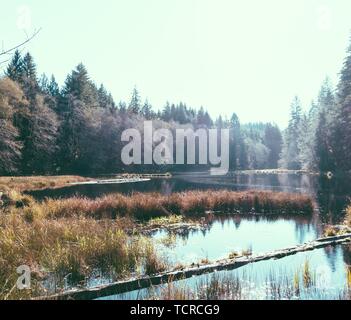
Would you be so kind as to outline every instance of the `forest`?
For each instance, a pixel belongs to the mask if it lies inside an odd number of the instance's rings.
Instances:
[[[199,170],[207,170],[207,166],[151,165],[125,166],[121,160],[121,152],[123,145],[120,138],[123,131],[129,128],[142,128],[144,120],[152,120],[155,128],[167,128],[173,130],[180,128],[230,129],[230,170],[263,169],[273,169],[278,168],[315,171],[350,171],[351,165],[351,43],[335,89],[328,78],[323,82],[319,93],[309,108],[304,108],[297,96],[292,100],[289,126],[283,130],[273,123],[241,123],[235,111],[235,103],[227,101],[234,106],[231,118],[219,117],[213,120],[204,107],[192,107],[183,102],[166,102],[163,108],[158,111],[146,100],[142,98],[136,87],[132,91],[130,101],[116,101],[102,83],[98,85],[91,79],[85,66],[81,63],[69,74],[61,87],[53,76],[43,75],[39,76],[33,56],[29,53],[24,54],[18,50],[14,52],[13,56],[0,79],[0,175],[19,175],[76,174],[80,175],[128,172],[149,172]]]

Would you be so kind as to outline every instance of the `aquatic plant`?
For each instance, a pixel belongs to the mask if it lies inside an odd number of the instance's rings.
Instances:
[[[307,195],[257,191],[237,192],[224,190],[220,191],[207,190],[209,191],[190,191],[181,193],[177,193],[167,196],[157,193],[139,193],[128,196],[120,194],[113,194],[92,200],[92,199],[76,197],[56,200],[48,199],[38,204],[38,207],[30,204],[26,214],[30,215],[28,210],[34,209],[37,211],[40,205],[48,218],[65,218],[81,216],[102,219],[106,218],[111,219],[118,217],[128,217],[140,220],[148,220],[157,218],[177,216],[181,215],[191,217],[203,216],[210,212],[217,214],[230,214],[234,213],[247,214],[309,214],[313,212],[314,206],[312,199]],[[173,219],[179,221],[177,217]],[[158,222],[162,222],[161,218]]]
[[[347,207],[346,212],[346,224],[351,227],[351,205]]]
[[[38,216],[29,220],[26,214],[9,213],[0,215],[0,298],[26,297],[46,294],[46,290],[42,285],[43,280],[54,279],[56,289],[61,290],[67,281],[73,285],[94,275],[97,271],[104,276],[114,279],[129,277],[133,273],[157,273],[165,268],[162,259],[156,252],[150,239],[136,235],[130,237],[120,227],[120,221],[98,221],[94,219],[82,217],[76,217],[55,220],[42,218]],[[20,292],[13,288],[19,275],[16,272],[17,267],[23,265],[29,265],[32,275],[32,291],[24,290]]]
[[[0,177],[0,192],[3,189],[13,189],[22,192],[22,191],[37,190],[49,188],[55,188],[67,186],[69,183],[78,182],[85,182],[91,180],[90,178],[86,178],[78,176],[30,176],[26,177]]]

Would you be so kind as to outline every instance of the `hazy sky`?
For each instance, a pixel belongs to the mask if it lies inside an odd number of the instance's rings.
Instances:
[[[343,61],[351,27],[351,0],[243,0],[239,1],[229,0],[76,0],[45,1],[39,0],[24,1],[2,0],[0,6],[0,38],[6,48],[24,39],[24,28],[29,32],[42,26],[42,33],[27,47],[34,56],[40,73],[54,73],[61,86],[67,74],[81,61],[87,66],[92,79],[98,83],[103,82],[112,93],[116,101],[128,99],[135,84],[144,98],[148,98],[155,108],[162,108],[166,101],[175,102],[183,101],[194,107],[204,106],[212,115],[237,113],[242,122],[255,121],[273,121],[284,127],[287,123],[290,103],[294,95],[299,94],[306,108],[316,95],[325,76],[329,75],[335,84]]]

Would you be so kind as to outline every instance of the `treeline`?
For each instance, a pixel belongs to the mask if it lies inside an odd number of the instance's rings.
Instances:
[[[303,112],[300,100],[297,96],[292,103],[291,108],[291,115],[289,125],[284,134],[284,141],[282,155],[279,166],[290,169],[303,169],[326,172],[329,171],[351,171],[351,41],[340,75],[340,81],[335,89],[327,78],[324,82],[316,100],[312,102],[310,109],[307,113]]]
[[[121,141],[121,133],[127,128],[138,128],[142,131],[144,120],[152,120],[155,128],[165,127],[174,130],[179,127],[186,128],[230,128],[230,170],[265,168],[276,168],[281,150],[282,137],[279,128],[272,124],[257,124],[241,125],[236,113],[229,119],[218,118],[214,122],[208,113],[202,107],[197,110],[182,103],[175,104],[167,103],[161,111],[156,112],[147,100],[142,100],[137,89],[133,90],[130,101],[117,103],[103,85],[97,86],[90,78],[84,65],[80,64],[67,77],[64,84],[61,88],[53,76],[49,77],[45,75],[38,77],[35,63],[32,56],[28,53],[23,56],[17,50],[0,80],[0,175],[30,174],[92,174],[134,171],[194,170],[184,166],[162,167],[151,165],[126,167],[121,161],[121,151],[124,146]]]

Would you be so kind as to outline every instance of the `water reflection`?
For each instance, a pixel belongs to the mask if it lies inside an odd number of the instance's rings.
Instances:
[[[175,286],[181,289],[186,289],[195,290],[204,283],[209,283],[209,279],[215,277],[219,279],[238,279],[240,286],[240,295],[239,299],[270,299],[273,297],[267,296],[267,289],[270,285],[280,292],[280,299],[295,298],[291,296],[284,296],[284,291],[289,291],[287,286],[294,287],[297,274],[301,289],[298,299],[341,299],[348,289],[347,276],[348,270],[342,258],[344,247],[339,245],[335,250],[335,261],[334,268],[331,269],[326,258],[326,254],[324,249],[315,250],[311,252],[305,252],[278,260],[274,260],[264,261],[248,265],[238,269],[230,271],[221,271],[214,274],[195,277],[177,282]],[[146,299],[161,297],[163,293],[168,291],[168,285],[160,286],[102,298],[103,300]],[[313,287],[303,290],[303,276],[306,263],[308,264],[311,274],[315,280],[314,281]],[[235,294],[235,292],[227,292],[230,294]]]
[[[169,237],[166,231],[159,231],[153,236],[158,242],[159,248],[172,264],[176,263],[185,265],[199,262],[202,259],[216,260],[227,257],[232,251],[239,252],[249,249],[254,253],[264,253],[304,243],[320,237],[323,233],[323,223],[333,224],[342,222],[344,218],[344,210],[351,194],[350,176],[345,175],[329,179],[324,176],[318,176],[291,174],[236,174],[226,177],[210,177],[203,174],[190,174],[169,179],[159,179],[134,184],[112,185],[84,185],[52,190],[37,191],[29,193],[38,199],[71,197],[76,195],[94,198],[117,192],[128,194],[135,192],[159,192],[166,194],[190,190],[224,189],[235,190],[246,190],[251,189],[303,193],[311,195],[316,201],[319,208],[318,212],[309,217],[297,216],[282,217],[278,216],[258,216],[244,217],[240,216],[224,217],[207,217],[208,227],[200,231],[186,230],[176,237]],[[328,290],[342,290],[346,282],[351,279],[348,275],[351,263],[351,246],[330,247],[300,254],[275,261],[267,261],[246,266],[240,269],[231,272],[242,278],[243,273],[250,274],[251,283],[256,287],[264,286],[268,276],[272,271],[284,273],[293,278],[295,272],[308,260],[312,268],[327,275],[329,283]],[[113,299],[132,299],[143,296],[140,292],[132,292],[126,295],[109,297]],[[184,281],[188,285],[194,285],[201,277]],[[334,296],[327,293],[326,298]],[[147,295],[147,289],[142,292]]]
[[[253,254],[264,253],[293,246],[311,241],[321,236],[321,231],[318,227],[318,221],[313,217],[307,218],[299,216],[293,217],[262,216],[246,217],[235,216],[233,217],[223,217],[213,220],[206,229],[199,231],[190,231],[177,236],[171,248],[163,245],[163,240],[169,236],[168,231],[162,230],[155,233],[153,237],[159,244],[159,251],[173,264],[178,264],[189,265],[200,261],[206,259],[213,261],[228,257],[229,254],[233,252],[241,253],[243,251],[250,249]]]
[[[320,176],[301,174],[235,174],[230,176],[220,177],[213,177],[203,174],[190,174],[179,176],[169,179],[157,179],[145,182],[125,184],[105,185],[87,185],[73,186],[59,189],[28,192],[38,199],[44,199],[45,197],[56,198],[65,198],[75,196],[83,196],[91,198],[96,198],[108,194],[118,192],[126,194],[130,194],[134,192],[159,192],[166,194],[190,190],[203,190],[212,189],[219,190],[223,189],[236,190],[265,190],[302,193],[309,194],[315,198],[318,204],[321,215],[321,221],[325,223],[340,223],[343,219],[344,209],[351,196],[351,177],[347,174],[328,179],[325,175]]]

